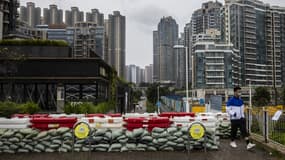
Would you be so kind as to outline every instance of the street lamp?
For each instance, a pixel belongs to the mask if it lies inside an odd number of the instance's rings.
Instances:
[[[246,81],[249,81],[249,105],[251,109],[252,107],[252,96],[251,83],[251,79],[246,79]]]
[[[189,69],[188,66],[188,47],[186,46],[180,45],[176,45],[175,44],[174,49],[178,49],[182,48],[185,49],[186,59],[185,65],[186,69],[186,74],[185,72],[186,76],[185,74],[186,78],[186,112],[190,112],[189,103],[188,98],[189,100],[189,95],[188,91],[189,91],[188,81],[189,77],[188,70]]]
[[[158,85],[157,88],[157,103],[158,107],[157,105],[158,111],[159,114],[160,112],[160,107],[162,106],[159,106],[160,101],[159,100],[159,91],[160,85]]]

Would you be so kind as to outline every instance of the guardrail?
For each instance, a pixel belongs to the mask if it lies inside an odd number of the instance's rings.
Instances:
[[[282,146],[285,147],[285,114],[284,110],[278,110],[282,112],[278,118],[278,119],[273,120],[274,115],[278,109],[274,112],[265,107],[255,107],[251,109],[249,108],[248,107],[246,112],[248,124],[247,122],[247,128],[250,133],[262,136],[265,143],[272,142]]]

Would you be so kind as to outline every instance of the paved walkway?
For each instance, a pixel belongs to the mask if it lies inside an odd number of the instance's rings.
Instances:
[[[198,151],[191,151],[189,157],[186,152],[138,152],[114,153],[96,152],[92,152],[90,156],[88,152],[77,153],[71,154],[73,153],[41,153],[19,154],[0,154],[0,160],[58,160],[92,160],[151,160],[280,160],[272,156],[267,152],[259,148],[256,148],[250,151],[246,151],[244,142],[237,141],[239,147],[237,149],[233,149],[229,147],[228,140],[222,140],[219,151],[209,151],[206,153],[200,150]]]

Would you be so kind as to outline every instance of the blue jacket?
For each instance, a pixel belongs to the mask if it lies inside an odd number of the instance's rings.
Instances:
[[[227,110],[227,112],[230,116],[231,120],[233,120],[240,119],[245,117],[244,112],[244,104],[242,99],[240,98],[238,98],[234,96],[232,98],[231,97],[227,103],[226,112]]]

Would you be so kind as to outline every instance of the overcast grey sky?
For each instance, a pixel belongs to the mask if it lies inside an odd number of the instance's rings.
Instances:
[[[156,29],[158,24],[161,17],[166,16],[170,16],[174,17],[176,21],[179,25],[179,32],[183,32],[184,25],[190,21],[191,15],[194,10],[200,8],[202,3],[210,0],[20,0],[21,5],[26,5],[26,2],[35,2],[37,7],[48,8],[49,4],[54,4],[58,5],[58,8],[66,10],[66,9],[70,9],[71,6],[77,6],[81,10],[85,12],[89,11],[94,8],[100,9],[100,12],[104,13],[105,19],[107,19],[109,14],[110,14],[115,10],[119,10],[121,14],[126,16],[126,64],[134,64],[143,67],[148,64],[152,64],[152,31]],[[285,6],[285,0],[263,0],[263,2],[268,3],[272,5],[276,5]],[[224,0],[219,0],[220,2],[224,2]]]

